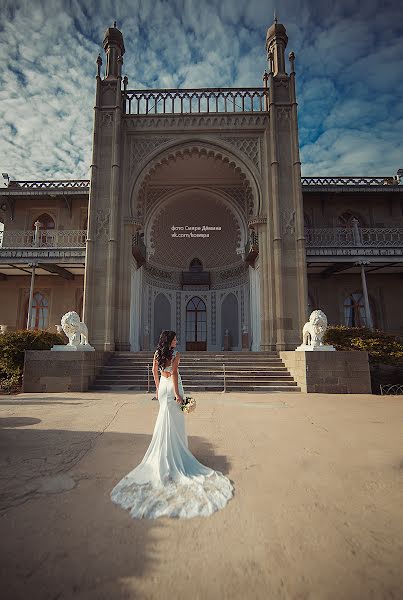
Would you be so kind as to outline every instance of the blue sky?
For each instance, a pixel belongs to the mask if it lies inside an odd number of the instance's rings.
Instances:
[[[88,178],[89,174],[96,66],[95,62],[102,45],[104,30],[116,20],[124,36],[126,51],[123,68],[129,79],[129,88],[168,87],[216,87],[261,86],[262,73],[266,67],[265,36],[276,8],[279,20],[286,27],[289,40],[286,52],[294,50],[296,57],[302,175],[394,175],[403,163],[403,2],[383,0],[316,0],[312,2],[252,0],[120,0],[113,2],[102,0],[0,0],[0,169],[14,179]]]

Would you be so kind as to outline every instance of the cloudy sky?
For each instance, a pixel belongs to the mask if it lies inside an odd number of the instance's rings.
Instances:
[[[96,66],[95,62],[102,45],[104,30],[116,20],[124,35],[126,51],[123,70],[129,79],[129,88],[170,87],[216,87],[261,86],[261,77],[265,67],[265,35],[277,6],[278,19],[286,26],[289,39],[287,50],[296,52],[301,155],[303,175],[394,175],[403,165],[403,3],[399,0],[313,0],[304,2],[285,0],[108,0],[0,0],[0,169],[14,179],[88,178],[89,173]]]

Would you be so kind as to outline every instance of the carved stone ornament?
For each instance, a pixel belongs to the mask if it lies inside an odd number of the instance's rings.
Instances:
[[[100,238],[107,237],[109,233],[109,229],[110,209],[96,209],[96,230],[95,237],[96,239]]]
[[[303,328],[303,344],[296,348],[296,351],[335,351],[334,347],[330,345],[326,345],[322,342],[327,328],[327,318],[324,312],[320,310],[314,310],[311,314],[308,321]]]
[[[295,230],[295,210],[285,209],[280,210],[281,231],[282,235],[286,236],[286,235],[290,234],[290,235],[294,234]]]
[[[108,129],[112,127],[113,123],[113,113],[110,111],[102,111],[101,116],[101,125],[103,128]]]
[[[258,215],[249,217],[248,222],[248,226],[250,226],[259,224],[263,224],[267,223],[267,216],[256,216]]]
[[[150,154],[159,147],[175,139],[171,136],[155,136],[146,138],[134,137],[130,140],[129,161],[129,166],[131,172],[136,168],[137,164],[141,162],[143,158]]]
[[[88,330],[86,324],[80,320],[78,313],[74,311],[69,312],[64,314],[61,319],[61,326],[69,341],[68,345],[54,345],[50,350],[57,351],[96,351],[88,342]]]
[[[290,119],[290,109],[289,107],[281,106],[279,108],[278,106],[276,110],[278,117],[279,121],[284,121],[288,122]]]
[[[158,130],[167,129],[182,129],[186,128],[191,129],[221,128],[226,127],[230,129],[248,128],[252,127],[263,128],[268,124],[268,116],[254,113],[249,115],[218,115],[214,116],[210,115],[154,115],[147,117],[143,115],[139,116],[125,116],[124,121],[128,130],[147,130],[154,129]]]
[[[257,169],[261,172],[260,144],[260,137],[252,137],[228,136],[224,135],[219,138],[235,147],[238,151],[242,153],[255,165]]]

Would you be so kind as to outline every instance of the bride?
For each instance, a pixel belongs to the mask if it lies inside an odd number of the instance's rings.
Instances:
[[[189,450],[185,424],[184,414],[180,407],[184,394],[181,377],[178,370],[180,355],[176,348],[176,332],[164,330],[161,334],[153,361],[153,371],[159,403],[159,410],[151,442],[141,463],[126,475],[112,490],[111,497],[113,502],[129,510],[132,518],[156,518],[164,516],[182,518],[190,518],[198,516],[207,516],[224,507],[233,495],[233,487],[229,479],[222,474],[200,463]],[[162,379],[158,380],[158,370]]]

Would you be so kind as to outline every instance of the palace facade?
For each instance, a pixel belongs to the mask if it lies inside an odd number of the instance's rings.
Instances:
[[[321,308],[327,315],[330,324],[365,325],[403,336],[403,319],[399,300],[403,295],[403,189],[399,176],[349,177],[301,177],[293,52],[286,58],[287,35],[284,26],[275,22],[267,32],[268,71],[260,88],[130,90],[127,78],[122,78],[123,36],[115,26],[106,31],[103,45],[106,53],[105,73],[98,57],[91,174],[89,181],[10,181],[0,191],[0,323],[1,329],[42,328],[54,331],[65,311],[76,310],[88,326],[90,343],[98,350],[147,351],[156,345],[161,329],[176,330],[179,350],[292,350],[301,343],[301,330],[312,309]]]

